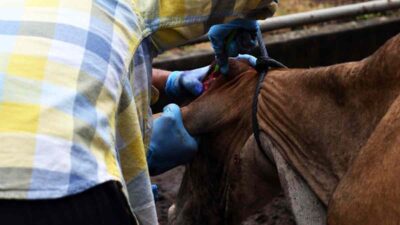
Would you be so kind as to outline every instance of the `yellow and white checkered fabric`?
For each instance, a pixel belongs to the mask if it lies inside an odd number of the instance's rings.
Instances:
[[[1,0],[0,5],[0,198],[29,199],[45,199],[62,197],[77,193],[109,180],[120,181],[124,187],[126,182],[135,184],[139,187],[130,187],[137,195],[131,196],[131,202],[143,202],[141,196],[151,196],[145,154],[151,128],[150,94],[152,46],[156,46],[159,51],[174,47],[188,40],[204,34],[212,24],[225,22],[238,17],[264,18],[273,14],[277,3],[271,0]]]

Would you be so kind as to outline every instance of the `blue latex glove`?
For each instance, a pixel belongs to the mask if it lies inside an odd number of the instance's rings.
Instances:
[[[255,67],[257,63],[257,58],[251,55],[247,54],[239,54],[235,59],[247,60],[250,66],[251,65],[253,67]]]
[[[162,115],[153,121],[153,131],[150,142],[149,151],[147,157],[150,174],[151,176],[158,175],[171,169],[177,166],[185,164],[191,161],[195,155],[198,149],[198,144],[195,138],[192,137],[186,130],[183,124],[180,108],[175,104],[169,104],[164,109]]]
[[[152,184],[151,187],[152,187],[152,191],[154,199],[154,201],[157,201],[159,197],[158,186],[159,185]]]
[[[200,68],[196,69],[187,71],[175,71],[171,73],[168,77],[166,84],[165,91],[168,96],[172,98],[178,98],[185,97],[188,93],[198,97],[203,91],[203,86],[202,81],[207,74],[210,66]]]
[[[220,72],[223,74],[227,74],[229,69],[228,62],[228,57],[236,57],[240,53],[244,53],[252,48],[256,46],[256,33],[259,28],[257,21],[253,20],[240,19],[236,19],[226,24],[221,24],[212,26],[208,32],[208,36],[211,42],[213,48],[215,52],[217,62],[220,67]]]

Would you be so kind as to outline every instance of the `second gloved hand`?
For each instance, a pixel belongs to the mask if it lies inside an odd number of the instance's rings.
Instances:
[[[241,53],[246,53],[254,47],[256,46],[256,34],[259,27],[258,23],[254,20],[241,19],[237,19],[228,23],[215,25],[210,28],[208,35],[215,53],[217,62],[220,67],[221,74],[227,74],[229,69],[228,64],[228,57],[235,57]]]
[[[210,66],[206,66],[201,68],[185,71],[175,71],[171,73],[168,77],[166,84],[165,91],[167,95],[173,99],[178,99],[184,97],[188,94],[194,95],[195,96],[199,96],[203,91],[203,86],[202,81],[207,74]]]
[[[153,131],[150,142],[149,151],[147,157],[150,174],[151,176],[158,175],[177,166],[189,163],[194,157],[198,149],[198,144],[195,138],[190,135],[186,130],[183,124],[180,108],[175,104],[169,104],[164,109],[162,115],[153,121]]]
[[[240,60],[247,60],[247,62],[248,62],[250,66],[255,67],[256,67],[257,63],[257,58],[251,55],[247,54],[240,54],[236,57],[235,58],[235,59]]]

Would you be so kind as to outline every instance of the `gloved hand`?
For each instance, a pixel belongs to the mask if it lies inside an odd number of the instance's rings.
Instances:
[[[203,91],[203,86],[202,81],[207,74],[210,66],[206,66],[204,67],[187,71],[175,71],[171,73],[168,77],[166,84],[165,91],[168,96],[172,98],[179,98],[184,96],[189,93],[195,96],[199,96]]]
[[[256,34],[259,27],[257,21],[253,20],[240,19],[236,19],[226,24],[215,25],[211,27],[208,33],[209,38],[216,55],[217,62],[220,67],[220,72],[223,74],[227,74],[229,69],[228,62],[228,57],[234,57],[241,53],[248,53],[250,49],[256,46]]]
[[[156,203],[159,197],[158,186],[159,185],[154,184],[152,184],[151,187],[152,187],[152,191],[154,199],[154,200]]]
[[[191,161],[195,155],[198,149],[198,144],[195,138],[192,137],[186,130],[183,124],[180,109],[176,104],[169,104],[164,109],[162,115],[153,121],[153,131],[150,142],[149,151],[147,157],[150,174],[151,176],[158,175],[177,166],[185,164]]]
[[[250,66],[255,67],[257,63],[257,58],[251,55],[247,54],[240,54],[236,57],[234,58],[237,59],[247,60]]]

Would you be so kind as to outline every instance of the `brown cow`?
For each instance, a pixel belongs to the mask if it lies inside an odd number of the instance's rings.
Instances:
[[[271,71],[262,85],[257,116],[263,133],[263,150],[279,153],[290,166],[298,173],[328,211],[328,225],[363,224],[398,224],[400,220],[400,179],[396,179],[400,171],[399,139],[400,127],[400,34],[389,41],[371,56],[361,61],[341,64],[322,68],[308,69],[283,69]],[[182,110],[185,125],[191,134],[202,136],[201,149],[193,162],[188,166],[183,179],[171,223],[177,225],[203,225],[238,224],[248,216],[271,200],[281,189],[277,170],[256,146],[251,130],[251,110],[252,98],[257,80],[257,72],[243,62],[230,62],[230,79],[220,77],[213,82],[207,92]]]

